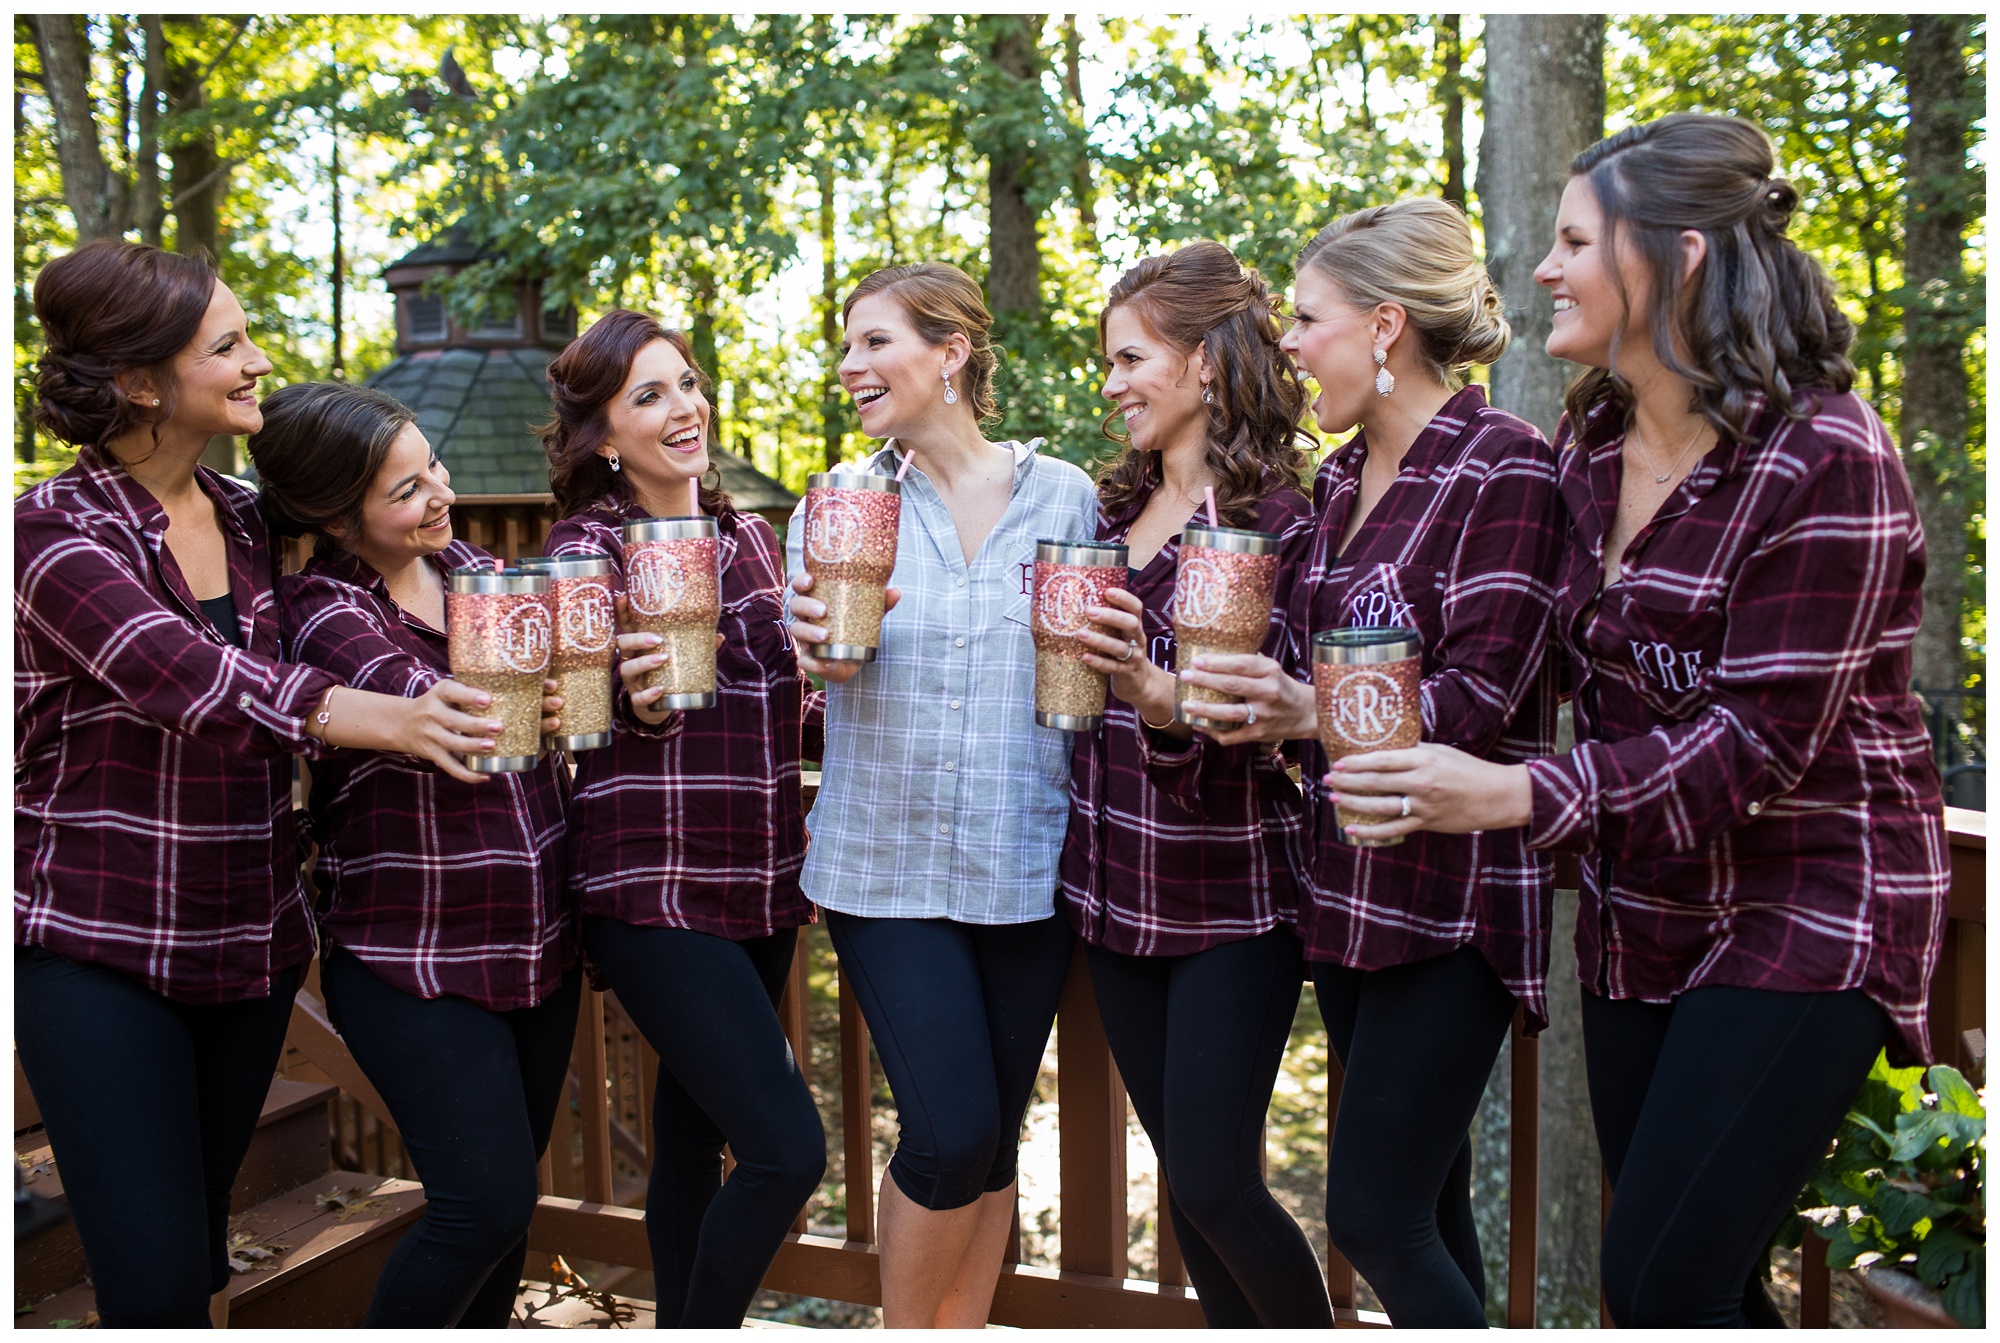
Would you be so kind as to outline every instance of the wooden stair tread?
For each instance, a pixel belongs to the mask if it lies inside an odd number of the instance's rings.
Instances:
[[[231,1219],[232,1235],[241,1230],[263,1243],[282,1244],[287,1248],[266,1265],[234,1276],[229,1291],[232,1304],[251,1301],[276,1289],[282,1282],[357,1249],[365,1243],[399,1233],[421,1216],[426,1202],[418,1182],[335,1170],[293,1191],[274,1197]],[[380,1206],[354,1213],[343,1222],[338,1212],[319,1208],[318,1197],[335,1189],[357,1191]]]
[[[508,1328],[525,1329],[654,1329],[656,1302],[611,1294],[612,1301],[631,1310],[633,1318],[613,1322],[597,1304],[581,1296],[567,1296],[550,1303],[552,1288],[548,1282],[524,1278]]]

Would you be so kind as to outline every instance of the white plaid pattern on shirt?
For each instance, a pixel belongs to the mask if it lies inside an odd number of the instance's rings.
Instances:
[[[1038,538],[1094,538],[1099,523],[1095,489],[1074,465],[1037,453],[1037,441],[1007,444],[1016,457],[1012,499],[971,564],[966,563],[949,510],[921,470],[913,465],[903,483],[897,562],[889,584],[901,590],[900,604],[885,617],[879,656],[847,683],[828,687],[822,788],[807,822],[811,837],[802,883],[809,898],[828,909],[868,917],[943,918],[978,924],[1021,924],[1051,916],[1069,805],[1070,735],[1033,723],[1034,659],[1027,586]],[[803,501],[787,530],[788,573],[803,572]],[[885,447],[860,468],[892,475],[901,459]]]

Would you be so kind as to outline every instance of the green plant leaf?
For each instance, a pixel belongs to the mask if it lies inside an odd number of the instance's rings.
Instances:
[[[1985,1111],[1977,1092],[1955,1068],[1942,1064],[1931,1067],[1928,1076],[1928,1087],[1936,1094],[1939,1110],[1984,1119]]]
[[[1946,1311],[1964,1328],[1984,1329],[1984,1283],[1985,1247],[1981,1244],[1968,1252],[1966,1268],[1944,1284],[1941,1294]]]
[[[1921,1222],[1950,1214],[1956,1210],[1949,1204],[1937,1205],[1927,1193],[1895,1186],[1885,1182],[1877,1189],[1875,1203],[1885,1234],[1900,1239],[1911,1235]]]
[[[1938,1230],[1923,1239],[1919,1247],[1916,1271],[1919,1278],[1928,1285],[1938,1288],[1949,1278],[1963,1271],[1973,1250],[1981,1248],[1973,1238],[1961,1232],[1950,1230]]]

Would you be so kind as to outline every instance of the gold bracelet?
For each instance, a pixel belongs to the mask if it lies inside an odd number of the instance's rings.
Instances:
[[[1165,722],[1160,724],[1154,724],[1144,718],[1143,711],[1134,705],[1135,715],[1144,727],[1157,731],[1164,731],[1171,727],[1175,721],[1173,713],[1170,711],[1169,719]]]
[[[336,685],[328,688],[324,693],[318,709],[312,716],[313,721],[321,728],[319,739],[324,740],[326,730],[330,722],[331,708],[331,695],[345,686]]]

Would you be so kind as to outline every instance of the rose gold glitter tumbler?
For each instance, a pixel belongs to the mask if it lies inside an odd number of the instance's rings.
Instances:
[[[1185,669],[1195,656],[1208,653],[1245,654],[1258,653],[1268,634],[1277,574],[1279,537],[1271,533],[1190,523],[1180,539],[1173,609],[1177,669]],[[1205,727],[1211,724],[1197,713],[1199,703],[1240,703],[1240,697],[1178,682],[1175,713],[1180,722]],[[1226,722],[1221,728],[1240,726]]]
[[[664,685],[668,691],[654,703],[660,709],[710,708],[717,702],[715,633],[721,615],[719,529],[715,519],[690,516],[629,521],[623,525],[627,598],[635,628],[663,636],[661,651],[670,655],[670,662],[647,675],[645,689]]]
[[[1036,649],[1035,720],[1038,725],[1073,732],[1093,731],[1103,722],[1109,679],[1089,668],[1082,660],[1087,648],[1078,636],[1095,628],[1086,613],[1088,607],[1105,605],[1106,591],[1127,587],[1127,545],[1092,541],[1038,540],[1030,624]]]
[[[1420,683],[1421,679],[1420,633],[1414,629],[1395,627],[1333,629],[1312,636],[1313,677],[1320,739],[1329,763],[1363,752],[1409,748],[1421,741]],[[1402,843],[1401,837],[1369,840],[1349,839],[1346,826],[1379,822],[1384,818],[1336,807],[1336,819],[1341,839],[1362,847],[1381,847]]]
[[[812,594],[826,603],[827,611],[821,622],[827,633],[827,642],[804,646],[809,656],[826,661],[872,661],[876,657],[885,605],[885,588],[894,570],[900,519],[900,483],[887,476],[848,471],[809,475],[804,516],[804,565],[814,579]]]
[[[550,580],[554,615],[551,664],[563,702],[560,733],[545,738],[546,747],[576,752],[608,746],[612,740],[612,708],[615,679],[615,612],[612,583],[615,566],[607,557],[526,557],[519,564],[524,572],[541,574]]]
[[[466,755],[467,768],[479,773],[521,772],[534,768],[541,746],[543,683],[549,672],[553,623],[548,579],[540,575],[484,567],[455,570],[450,576],[447,603],[449,657],[453,678],[490,693],[494,700],[487,711],[505,724],[492,755]]]

